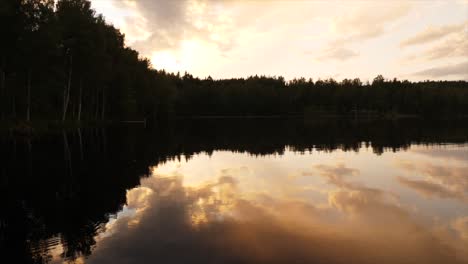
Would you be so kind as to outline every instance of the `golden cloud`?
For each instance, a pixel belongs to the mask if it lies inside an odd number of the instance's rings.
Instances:
[[[145,208],[139,217],[138,225],[128,228],[131,217],[117,218],[114,233],[99,241],[94,253],[87,259],[87,263],[140,263],[149,261],[178,263],[185,262],[250,263],[285,263],[298,262],[313,263],[323,261],[334,263],[429,263],[464,263],[468,258],[468,251],[446,237],[439,236],[426,224],[414,217],[391,195],[381,190],[354,185],[329,193],[329,207],[317,207],[307,202],[272,198],[264,194],[259,198],[246,199],[237,188],[237,181],[227,176],[221,176],[216,181],[196,187],[183,187],[180,177],[152,177],[142,180],[142,186],[152,191],[143,190],[131,196],[132,206],[137,207],[140,200]],[[358,174],[355,169],[339,164],[335,166],[317,166],[320,175],[328,179],[336,179]],[[453,228],[461,238],[466,236],[466,221],[462,219],[453,222]]]

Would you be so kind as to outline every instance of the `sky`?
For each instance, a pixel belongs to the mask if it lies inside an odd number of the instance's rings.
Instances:
[[[339,80],[358,77],[362,80],[371,80],[380,73],[385,77],[413,80],[468,80],[468,0],[407,0],[327,1],[283,0],[91,0],[94,8],[125,34],[127,45],[139,51],[142,56],[149,58],[154,68],[175,72],[187,72],[202,78],[209,76],[216,79],[246,77],[253,75],[282,76],[289,80],[298,77],[318,79],[333,78]]]

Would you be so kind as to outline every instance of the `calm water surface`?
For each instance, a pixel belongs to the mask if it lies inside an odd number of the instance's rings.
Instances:
[[[1,213],[1,249],[14,263],[314,263],[468,263],[468,129],[463,123],[391,122],[350,123],[341,121],[313,123],[296,120],[230,121],[196,121],[170,125],[167,131],[147,130],[137,127],[77,130],[32,138],[3,137],[2,144],[3,165],[2,186],[6,208]]]

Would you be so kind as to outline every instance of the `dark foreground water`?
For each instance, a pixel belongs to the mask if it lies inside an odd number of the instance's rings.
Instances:
[[[137,126],[74,130],[27,138],[0,135],[0,202],[0,263],[310,263],[438,263],[468,263],[468,122],[424,122],[412,120],[396,122],[305,122],[301,120],[233,120],[180,121],[150,130]]]

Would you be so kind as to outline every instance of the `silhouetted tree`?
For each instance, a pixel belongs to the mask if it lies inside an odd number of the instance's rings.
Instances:
[[[468,116],[468,85],[466,81],[435,81],[413,82],[386,79],[380,74],[369,84],[357,79],[345,79],[340,82],[330,79],[313,81],[302,78],[285,81],[284,77],[253,76],[246,78],[216,80],[210,76],[204,79],[196,78],[187,73],[183,75],[153,69],[148,59],[140,57],[139,53],[124,45],[124,35],[117,29],[106,23],[102,16],[96,14],[88,0],[2,0],[0,4],[0,27],[2,38],[0,45],[0,114],[2,119],[24,119],[28,121],[32,118],[51,120],[106,120],[145,119],[153,123],[176,116],[246,116],[269,115],[335,115],[384,117],[400,115],[439,116]]]

